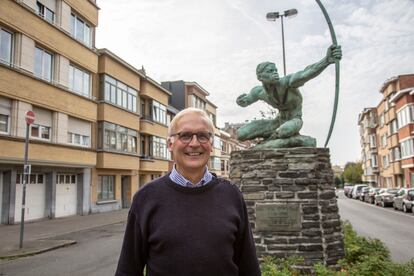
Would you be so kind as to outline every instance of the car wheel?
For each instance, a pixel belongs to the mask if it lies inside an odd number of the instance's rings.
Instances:
[[[408,212],[407,205],[406,207],[404,203],[403,205],[403,209],[404,213],[408,213]]]
[[[398,209],[395,203],[393,203],[393,206],[394,210],[398,210]]]
[[[375,202],[374,198],[373,200],[372,198],[370,201],[371,204],[374,204]]]

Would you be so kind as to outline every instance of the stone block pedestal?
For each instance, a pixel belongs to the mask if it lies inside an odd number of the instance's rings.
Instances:
[[[336,266],[339,259],[344,257],[343,238],[334,187],[334,178],[330,162],[329,149],[321,148],[287,148],[283,149],[232,151],[230,162],[230,179],[239,186],[243,194],[247,205],[249,217],[255,239],[258,258],[268,255],[283,258],[294,255],[298,255],[304,257],[304,263],[299,268],[303,271],[311,272],[314,264],[319,262],[329,266]]]

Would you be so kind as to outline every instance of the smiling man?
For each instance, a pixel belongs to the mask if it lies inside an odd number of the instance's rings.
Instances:
[[[173,119],[169,128],[168,148],[173,155],[174,167],[170,173],[147,184],[135,194],[129,215],[116,275],[142,275],[145,265],[147,275],[170,276],[257,276],[261,274],[256,254],[254,242],[249,224],[245,203],[241,193],[235,185],[226,180],[218,178],[208,171],[207,165],[212,149],[214,126],[208,116],[202,109],[188,108],[178,113]]]

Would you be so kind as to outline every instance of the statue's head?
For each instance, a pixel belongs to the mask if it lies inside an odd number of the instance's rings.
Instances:
[[[271,62],[263,62],[257,65],[256,71],[257,79],[262,82],[266,83],[271,84],[277,83],[279,81],[279,77],[277,69],[275,64]]]

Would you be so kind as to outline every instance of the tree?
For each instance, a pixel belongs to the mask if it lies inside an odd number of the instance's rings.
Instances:
[[[363,171],[361,162],[348,162],[345,166],[344,170],[343,175],[345,182],[354,184],[357,183],[361,183],[362,181],[362,177]]]

